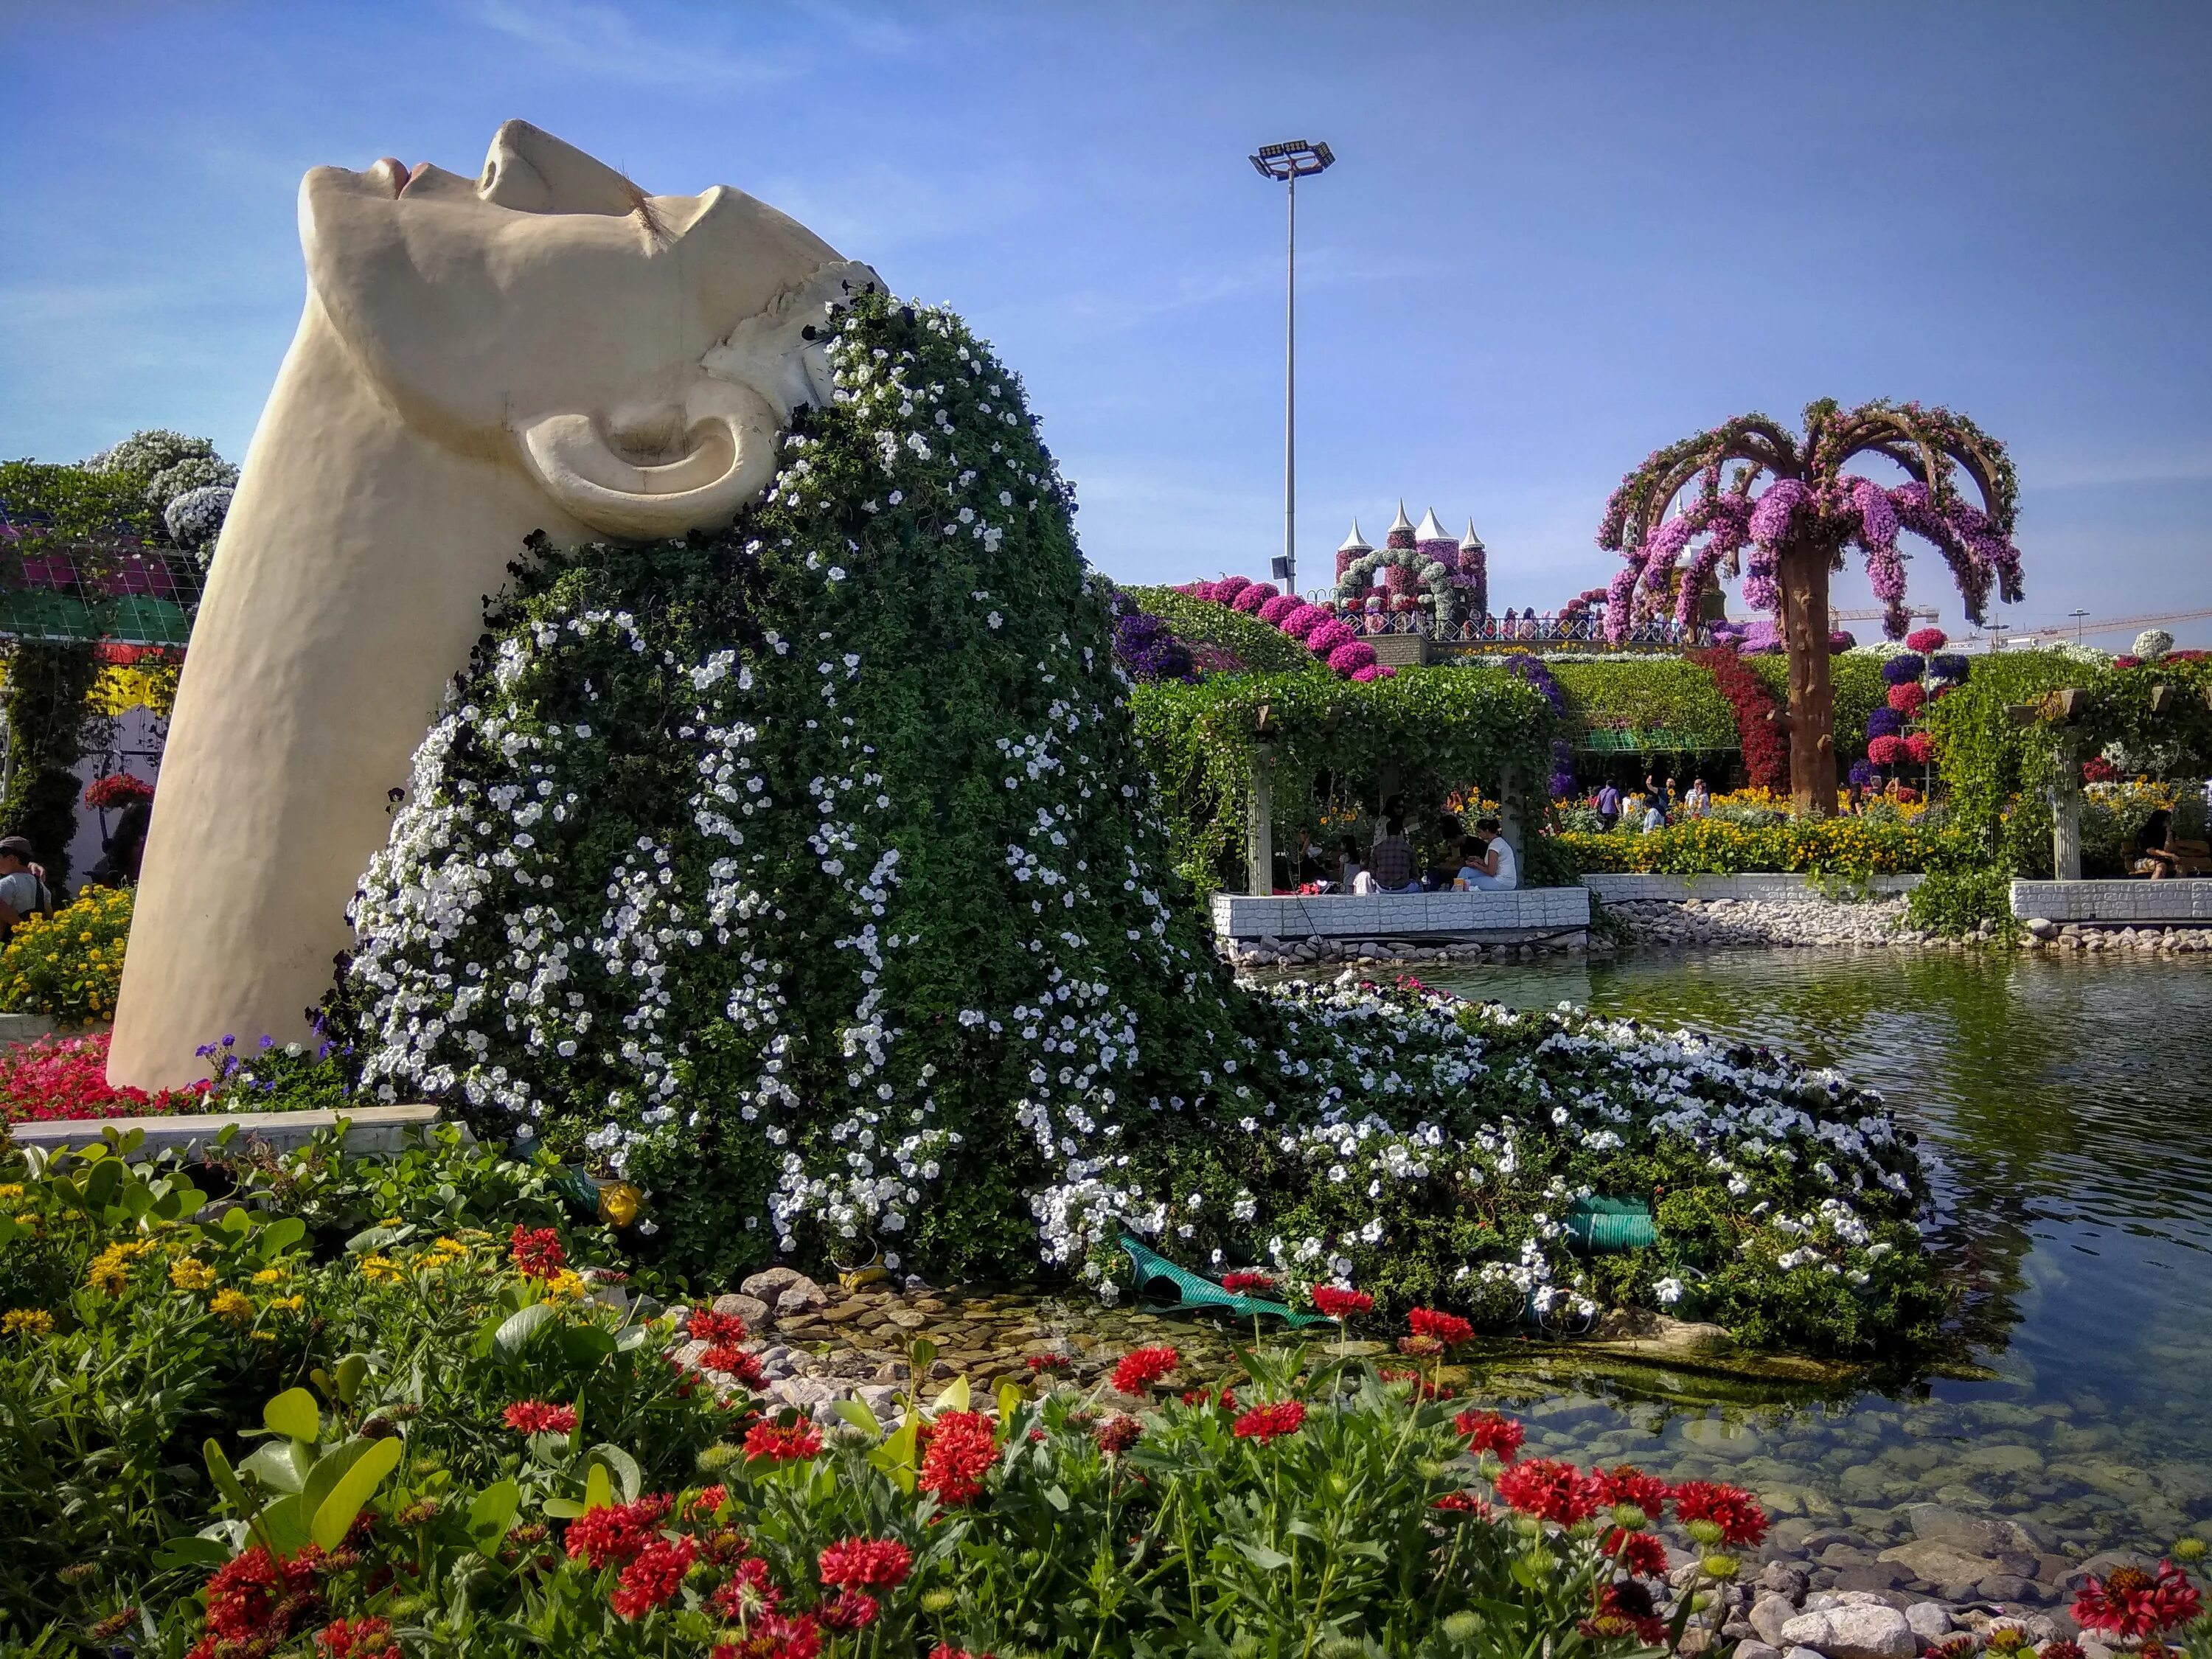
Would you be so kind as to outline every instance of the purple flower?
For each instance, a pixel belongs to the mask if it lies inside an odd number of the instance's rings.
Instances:
[[[1904,720],[1899,711],[1881,704],[1869,712],[1867,723],[1868,738],[1900,735],[1904,729]]]
[[[1881,671],[1882,678],[1887,684],[1893,685],[1919,681],[1923,676],[1927,665],[1924,659],[1916,653],[1905,653],[1890,658],[1884,662]]]
[[[1785,478],[1776,481],[1759,496],[1752,511],[1748,527],[1752,539],[1764,548],[1775,550],[1788,534],[1794,514],[1811,498],[1806,486],[1796,479]]]
[[[1970,676],[1970,660],[1966,655],[1956,653],[1942,653],[1931,658],[1929,668],[1932,677],[1955,684],[1963,684]]]

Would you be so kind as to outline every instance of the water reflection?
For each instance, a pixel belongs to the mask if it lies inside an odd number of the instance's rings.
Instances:
[[[1785,1513],[1844,1515],[1862,1531],[1888,1536],[1897,1504],[1925,1497],[2036,1516],[2081,1548],[2160,1538],[2212,1515],[2212,966],[2199,959],[2083,962],[2037,957],[1775,951],[1636,958],[1608,965],[1468,968],[1429,976],[1455,993],[1539,1008],[1561,1002],[1773,1044],[1880,1087],[1938,1159],[1939,1229],[1930,1241],[1966,1294],[1963,1332],[1997,1380],[1860,1395],[1854,1402],[1727,1415],[1753,1437],[1717,1453],[1662,1411],[1590,1392],[1553,1398],[1541,1421],[1559,1449],[1682,1459],[1693,1469],[1736,1458],[1741,1474],[1780,1490]],[[1500,1390],[1536,1401],[1542,1391],[1508,1385]]]

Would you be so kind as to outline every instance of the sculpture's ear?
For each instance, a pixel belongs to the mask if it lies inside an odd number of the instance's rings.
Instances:
[[[542,416],[516,428],[527,465],[548,494],[578,520],[605,534],[624,539],[654,539],[726,525],[774,476],[781,422],[764,398],[750,387],[702,373],[694,375],[680,401],[621,424],[612,438],[591,416],[570,413]]]

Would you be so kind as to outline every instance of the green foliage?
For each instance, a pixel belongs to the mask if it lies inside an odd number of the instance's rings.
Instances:
[[[623,1439],[654,1480],[679,1475],[716,1431],[681,1394],[647,1304],[619,1309],[592,1299],[575,1276],[527,1279],[507,1259],[507,1231],[519,1223],[560,1225],[559,1170],[441,1141],[386,1162],[347,1158],[332,1135],[302,1154],[280,1158],[220,1151],[209,1170],[136,1153],[132,1142],[23,1157],[0,1218],[0,1307],[11,1310],[0,1364],[0,1608],[35,1623],[85,1604],[64,1566],[96,1562],[105,1583],[171,1600],[184,1592],[196,1540],[218,1503],[220,1476],[201,1456],[202,1442],[261,1429],[270,1393],[314,1388],[325,1401],[304,1454],[270,1447],[236,1465],[258,1508],[314,1483],[318,1457],[364,1455],[356,1439],[404,1425],[411,1466],[469,1484],[495,1482],[513,1460],[514,1439],[497,1422],[506,1403],[531,1396],[579,1405],[598,1436]],[[296,1504],[262,1526],[310,1532],[319,1511]],[[532,1306],[531,1340],[501,1343],[497,1334]],[[349,1355],[377,1355],[375,1386],[342,1386],[362,1370]],[[201,1179],[230,1186],[234,1204],[217,1211]],[[248,1540],[244,1524],[218,1529],[234,1547]]]
[[[1707,671],[1679,657],[1658,657],[1616,662],[1559,660],[1547,664],[1565,697],[1571,738],[1595,731],[1619,731],[1649,734],[1662,731],[1670,735],[1666,746],[1727,750],[1738,747],[1735,714]]]
[[[88,466],[49,464],[23,459],[0,463],[0,497],[13,511],[44,514],[51,520],[50,535],[56,539],[97,539],[119,535],[153,537],[160,532],[159,514],[145,496],[146,475],[128,470],[95,471]]]
[[[1686,875],[1778,872],[1854,878],[1923,870],[1954,843],[1954,833],[1938,825],[1869,816],[1808,820],[1784,817],[1764,823],[1738,822],[1719,817],[1683,819],[1647,835],[1625,827],[1610,833],[1568,832],[1553,837],[1583,872],[1656,872]]]
[[[58,900],[70,872],[69,848],[76,823],[80,784],[74,769],[106,722],[86,702],[100,669],[90,641],[17,641],[8,647],[8,672],[0,702],[4,704],[13,766],[4,797],[0,797],[0,834],[27,837]]]
[[[1199,892],[1241,885],[1244,827],[1253,765],[1263,743],[1272,748],[1277,835],[1302,824],[1315,829],[1332,803],[1358,803],[1368,811],[1380,799],[1382,768],[1393,768],[1395,790],[1419,811],[1473,786],[1494,793],[1510,773],[1524,825],[1538,823],[1555,721],[1543,697],[1517,677],[1487,665],[1404,668],[1393,678],[1362,684],[1330,674],[1213,676],[1195,685],[1158,684],[1139,687],[1133,696],[1138,739],[1158,782],[1176,870]]]
[[[1832,694],[1834,711],[1833,738],[1838,757],[1856,757],[1863,754],[1867,741],[1866,720],[1874,708],[1884,702],[1887,687],[1881,678],[1880,661],[1873,656],[1844,653],[1830,657]],[[1785,655],[1770,653],[1744,659],[1786,714],[1788,705],[1788,665]]]
[[[1328,672],[1300,641],[1250,616],[1227,606],[1194,598],[1169,586],[1131,586],[1123,589],[1139,607],[1166,620],[1175,635],[1190,647],[1208,647],[1233,659],[1243,670],[1265,672]]]

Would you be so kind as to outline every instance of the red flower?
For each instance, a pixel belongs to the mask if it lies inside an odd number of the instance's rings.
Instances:
[[[1249,1271],[1237,1271],[1224,1274],[1219,1281],[1223,1289],[1233,1293],[1272,1292],[1277,1289],[1276,1282],[1272,1276],[1264,1273]]]
[[[647,1545],[672,1501],[666,1496],[655,1494],[626,1504],[610,1505],[592,1510],[569,1522],[565,1534],[565,1548],[569,1558],[585,1559],[594,1570],[631,1559]]]
[[[1316,1285],[1311,1293],[1312,1304],[1322,1316],[1342,1322],[1353,1315],[1367,1313],[1374,1307],[1374,1300],[1371,1295],[1354,1290],[1331,1285]]]
[[[1587,1637],[1617,1639],[1632,1635],[1646,1646],[1663,1646],[1669,1637],[1666,1621],[1658,1616],[1645,1587],[1632,1581],[1611,1584],[1603,1590],[1597,1612],[1591,1620],[1582,1622],[1577,1628]]]
[[[2075,1620],[2082,1628],[2103,1631],[2124,1638],[2148,1638],[2166,1629],[2191,1622],[2202,1607],[2199,1593],[2185,1573],[2170,1561],[2161,1560],[2154,1576],[2138,1568],[2123,1565],[2101,1578],[2092,1577],[2084,1583],[2071,1611]]]
[[[1741,1488],[1701,1481],[1689,1481],[1673,1488],[1677,1518],[1685,1524],[1698,1521],[1708,1521],[1719,1528],[1723,1543],[1746,1547],[1761,1543],[1768,1529],[1768,1518],[1752,1494]]]
[[[994,1466],[997,1455],[991,1423],[981,1413],[971,1412],[943,1412],[934,1419],[933,1434],[923,1457],[917,1485],[935,1496],[942,1505],[953,1506],[968,1503],[981,1492],[981,1477]]]
[[[1409,1325],[1415,1334],[1431,1338],[1448,1346],[1455,1346],[1470,1341],[1475,1334],[1472,1324],[1463,1317],[1434,1310],[1416,1309],[1409,1316]]]
[[[965,1650],[953,1648],[947,1644],[940,1643],[931,1650],[928,1659],[994,1659],[991,1653],[975,1654]]]
[[[337,1619],[315,1636],[316,1644],[329,1659],[398,1659],[398,1649],[392,1638],[392,1627],[388,1620],[376,1616],[352,1620]]]
[[[1126,1414],[1115,1414],[1103,1421],[1094,1431],[1094,1437],[1103,1452],[1110,1456],[1124,1451],[1135,1443],[1143,1433],[1142,1425],[1136,1417]]]
[[[748,1457],[764,1458],[777,1462],[802,1461],[818,1455],[823,1448],[823,1437],[817,1425],[809,1419],[784,1425],[757,1422],[748,1432],[743,1445]]]
[[[1232,1426],[1232,1434],[1238,1437],[1252,1439],[1264,1444],[1278,1437],[1299,1431],[1306,1418],[1306,1408],[1302,1401],[1293,1400],[1251,1408],[1237,1419]]]
[[[1418,1358],[1429,1358],[1442,1355],[1448,1351],[1446,1343],[1433,1336],[1417,1333],[1400,1338],[1396,1345],[1399,1353]]]
[[[1457,1413],[1453,1420],[1455,1430],[1468,1439],[1471,1451],[1495,1453],[1503,1464],[1512,1465],[1524,1440],[1526,1431],[1523,1425],[1497,1412],[1468,1410]]]
[[[819,1575],[824,1585],[895,1587],[904,1582],[911,1570],[912,1556],[906,1546],[896,1540],[849,1538],[824,1548],[819,1558]]]
[[[822,1648],[818,1627],[811,1615],[801,1614],[789,1619],[770,1613],[752,1621],[738,1641],[720,1643],[711,1650],[712,1659],[816,1659]]]
[[[1431,1507],[1440,1511],[1469,1514],[1481,1519],[1489,1519],[1492,1514],[1491,1505],[1475,1493],[1463,1489],[1447,1493],[1434,1501]]]
[[[1663,1577],[1669,1571],[1667,1553],[1663,1541],[1650,1534],[1632,1533],[1615,1527],[1607,1533],[1602,1547],[1608,1555],[1617,1554],[1622,1566],[1637,1577]]]
[[[722,1314],[704,1309],[693,1310],[688,1322],[687,1334],[691,1339],[714,1345],[733,1345],[744,1342],[749,1335],[749,1328],[742,1317],[733,1314]]]
[[[728,1492],[726,1484],[715,1483],[702,1488],[687,1508],[686,1514],[692,1520],[711,1520],[728,1500]],[[743,1553],[743,1545],[741,1541],[737,1553]]]
[[[1503,1470],[1494,1484],[1498,1497],[1514,1509],[1567,1528],[1592,1516],[1599,1509],[1601,1483],[1568,1462],[1535,1458]]]
[[[1423,1400],[1434,1400],[1445,1397],[1448,1390],[1441,1385],[1424,1379],[1419,1371],[1402,1367],[1381,1367],[1376,1373],[1380,1380],[1386,1382],[1401,1382],[1412,1384],[1418,1397]],[[1428,1342],[1431,1339],[1401,1339],[1401,1350],[1407,1342],[1418,1340]]]
[[[255,1642],[264,1652],[289,1638],[297,1620],[319,1604],[314,1591],[314,1571],[322,1553],[313,1546],[289,1559],[272,1561],[264,1548],[256,1545],[221,1568],[210,1578],[204,1593],[206,1604],[205,1635],[193,1653],[212,1653],[219,1644]]]
[[[1051,1353],[1030,1354],[1024,1358],[1024,1364],[1034,1374],[1063,1371],[1069,1368],[1069,1362],[1066,1357]]]
[[[1174,1346],[1162,1346],[1138,1348],[1123,1356],[1110,1377],[1113,1389],[1132,1395],[1146,1392],[1153,1382],[1177,1367],[1180,1357]]]
[[[684,1576],[696,1558],[696,1545],[691,1538],[681,1536],[672,1540],[656,1539],[644,1546],[623,1568],[610,1601],[615,1612],[626,1620],[639,1620],[672,1599],[681,1586]]]
[[[551,1433],[567,1434],[576,1429],[579,1419],[574,1406],[531,1401],[515,1402],[506,1408],[503,1414],[504,1424],[511,1430],[523,1434]]]
[[[1595,1472],[1601,1489],[1601,1503],[1610,1506],[1627,1504],[1644,1511],[1647,1516],[1656,1518],[1662,1514],[1670,1492],[1665,1481],[1624,1462],[1609,1471]]]
[[[823,1605],[820,1610],[821,1620],[834,1629],[848,1632],[857,1631],[872,1622],[878,1614],[878,1604],[874,1598],[861,1591],[848,1588],[841,1591],[834,1600]]]
[[[510,1259],[525,1278],[551,1280],[567,1266],[568,1260],[555,1228],[527,1229],[518,1223],[513,1229],[510,1240]]]
[[[770,1581],[767,1564],[757,1557],[744,1557],[732,1565],[730,1576],[709,1597],[710,1605],[726,1620],[751,1625],[765,1614],[773,1613],[780,1603],[781,1592]]]
[[[698,1364],[702,1368],[729,1375],[757,1391],[764,1386],[766,1380],[761,1364],[757,1356],[732,1345],[726,1344],[710,1347],[699,1356]]]

